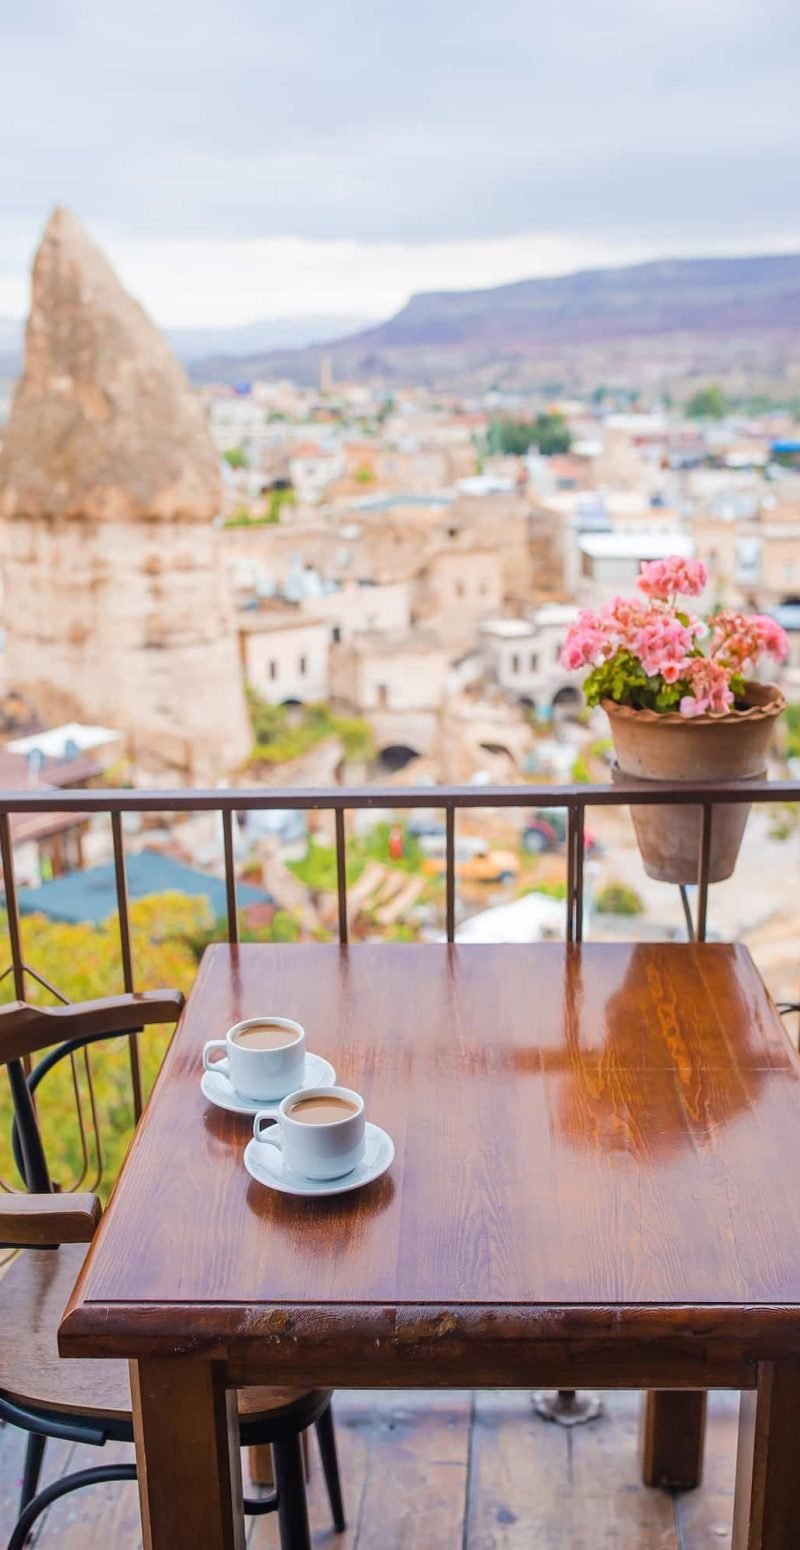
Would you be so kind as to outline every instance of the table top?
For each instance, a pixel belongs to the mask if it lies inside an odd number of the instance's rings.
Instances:
[[[525,946],[297,945],[214,946],[207,953],[61,1330],[64,1354],[138,1355],[272,1339],[279,1359],[286,1346],[355,1337],[380,1342],[483,1329],[564,1338],[602,1322],[608,1339],[639,1338],[642,1318],[665,1308],[690,1335],[706,1309],[705,1332],[767,1326],[800,1350],[800,1064],[746,949],[733,944],[545,944]],[[244,1016],[284,1014],[305,1024],[309,1048],[334,1062],[339,1080],[363,1092],[368,1116],[391,1133],[397,1153],[389,1174],[355,1194],[318,1201],[279,1196],[251,1180],[241,1163],[252,1122],[208,1106],[200,1092],[202,1045]]]

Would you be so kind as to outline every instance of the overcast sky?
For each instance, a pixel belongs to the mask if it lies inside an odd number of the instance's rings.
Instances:
[[[119,0],[0,0],[0,314],[25,311],[29,260],[51,206],[67,202],[97,236],[131,288],[162,323],[224,323],[304,312],[387,314],[417,288],[464,288],[589,265],[670,254],[800,249],[800,215],[795,196],[800,147],[798,0],[431,0]]]

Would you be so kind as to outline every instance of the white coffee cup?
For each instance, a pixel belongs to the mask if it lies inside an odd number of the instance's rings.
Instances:
[[[256,1101],[277,1100],[301,1087],[305,1071],[305,1030],[298,1022],[281,1017],[266,1015],[238,1022],[229,1029],[224,1040],[211,1040],[204,1045],[203,1063],[205,1070],[218,1071],[227,1076],[237,1094]],[[285,1030],[286,1042],[277,1046],[258,1048],[237,1041],[237,1036],[266,1026]]]
[[[365,1152],[365,1116],[363,1099],[355,1091],[339,1086],[306,1088],[291,1094],[280,1103],[276,1122],[273,1113],[258,1112],[254,1121],[254,1136],[259,1143],[275,1147],[281,1151],[289,1168],[309,1178],[323,1180],[336,1178],[351,1172],[363,1159]],[[339,1098],[352,1107],[353,1111],[331,1121],[310,1123],[292,1115],[292,1111],[315,1099],[330,1101]],[[269,1129],[261,1130],[262,1123],[267,1120],[274,1121]]]

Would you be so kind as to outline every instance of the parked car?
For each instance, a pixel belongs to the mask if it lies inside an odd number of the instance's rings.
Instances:
[[[478,855],[485,854],[489,848],[486,840],[476,836],[458,835],[455,840],[455,854],[457,860],[466,860]],[[429,832],[417,837],[417,842],[424,856],[438,858],[446,856],[446,832],[443,825],[441,834]]]
[[[481,854],[459,858],[457,849],[455,864],[456,877],[464,881],[478,883],[510,883],[515,881],[519,875],[520,865],[519,859],[513,852],[502,850],[490,850]],[[445,874],[446,862],[444,858],[430,857],[423,864],[423,871],[430,876],[441,876]]]
[[[522,835],[522,845],[524,850],[531,854],[541,854],[562,850],[566,845],[568,825],[568,814],[566,808],[547,808],[534,811],[528,815]],[[584,847],[586,856],[599,854],[602,848],[597,839],[590,830],[584,828]]]

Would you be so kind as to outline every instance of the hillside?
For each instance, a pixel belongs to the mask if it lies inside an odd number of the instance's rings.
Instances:
[[[800,254],[722,259],[671,260],[522,281],[485,290],[418,294],[388,322],[326,345],[339,377],[368,377],[392,380],[443,380],[508,363],[553,363],[611,345],[635,352],[644,340],[659,341],[659,352],[669,356],[679,340],[682,361],[696,352],[705,360],[719,360],[723,368],[744,341],[769,370],[768,361],[798,354],[800,331]],[[221,357],[201,363],[199,373],[218,377],[286,374],[308,382],[316,377],[323,349],[266,352],[245,357]]]

